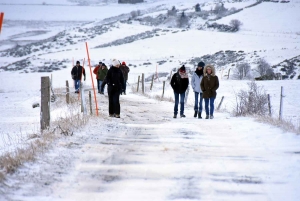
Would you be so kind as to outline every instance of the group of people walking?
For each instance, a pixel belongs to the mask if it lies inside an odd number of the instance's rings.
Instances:
[[[215,68],[211,65],[206,65],[202,61],[198,63],[196,71],[193,74],[191,83],[194,93],[195,98],[194,107],[194,117],[199,117],[197,118],[202,119],[202,111],[203,109],[202,104],[204,98],[205,106],[205,111],[206,115],[205,119],[214,119],[214,101],[217,95],[216,91],[219,87],[219,82],[218,78],[215,73]],[[172,77],[171,81],[171,85],[173,89],[174,93],[175,102],[174,109],[174,114],[173,118],[177,118],[179,101],[180,103],[180,117],[185,118],[184,110],[185,94],[189,84],[189,79],[184,64]]]
[[[123,60],[122,64],[118,59],[113,59],[109,70],[105,64],[100,61],[93,71],[96,76],[98,93],[103,94],[106,83],[108,86],[108,90],[107,88],[109,103],[109,116],[112,117],[120,118],[120,103],[119,99],[121,94],[126,95],[126,85],[128,78],[129,68]],[[219,81],[216,75],[214,66],[210,65],[205,65],[203,61],[199,62],[195,71],[193,74],[191,83],[194,93],[195,100],[194,107],[194,117],[197,118],[202,119],[203,103],[204,98],[206,118],[205,119],[214,119],[214,102],[217,94],[216,91],[219,87]],[[189,78],[184,65],[178,69],[178,71],[172,76],[170,84],[173,89],[175,101],[173,118],[177,118],[179,103],[180,105],[180,109],[179,113],[181,118],[186,117],[184,111],[185,95],[189,85]],[[80,82],[83,74],[85,80],[86,78],[85,69],[81,66],[78,60],[72,69],[71,74],[75,84],[75,93],[79,93]]]
[[[105,85],[107,84],[108,86],[107,90],[108,94],[109,104],[109,116],[112,117],[120,118],[120,105],[119,98],[121,94],[126,95],[126,85],[128,78],[128,74],[130,70],[124,61],[121,63],[117,59],[113,59],[112,64],[108,70],[107,66],[102,61],[96,66],[93,72],[96,76],[98,93],[104,94]],[[72,68],[71,73],[72,78],[75,84],[75,93],[79,93],[80,83],[83,74],[84,76],[84,82],[86,79],[85,69],[81,66],[79,61],[77,61],[75,66]]]

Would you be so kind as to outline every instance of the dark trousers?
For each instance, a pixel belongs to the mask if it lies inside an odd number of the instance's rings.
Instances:
[[[206,115],[208,115],[213,116],[214,110],[214,103],[215,97],[210,97],[212,98],[204,98],[205,103],[205,107]]]
[[[183,115],[184,113],[184,104],[185,96],[185,92],[183,93],[179,93],[181,94],[174,92],[175,100],[174,110],[174,114],[177,115],[178,113],[179,97],[180,95],[180,115]]]
[[[98,92],[99,94],[100,90],[101,84],[99,83],[100,81],[101,80],[97,79],[97,86]]]
[[[120,104],[119,100],[120,96],[120,89],[112,87],[113,86],[108,86],[108,90],[109,104],[109,114],[115,114],[120,115]]]
[[[126,92],[126,86],[127,80],[125,80],[124,83],[124,87],[123,92],[127,93]]]

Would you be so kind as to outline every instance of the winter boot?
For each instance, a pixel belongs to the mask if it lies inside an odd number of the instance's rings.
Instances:
[[[198,113],[198,118],[201,119],[202,119],[201,112]]]
[[[215,117],[212,115],[211,114],[210,119],[213,119]]]
[[[209,114],[208,116],[207,114],[205,119],[209,119]]]
[[[180,115],[181,118],[185,118],[186,116],[183,114]]]
[[[177,116],[178,115],[174,114],[173,118],[177,118]]]
[[[194,116],[195,117],[197,117],[197,111],[195,111]]]

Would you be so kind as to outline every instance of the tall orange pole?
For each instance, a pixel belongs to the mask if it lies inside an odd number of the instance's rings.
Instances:
[[[86,47],[88,59],[88,64],[90,68],[90,73],[92,82],[93,92],[94,90],[94,95],[96,110],[96,114],[98,117],[98,108],[96,96],[96,92],[95,90],[93,78],[91,66],[90,61],[89,53],[88,49],[88,45],[86,41]]]
[[[0,33],[1,33],[3,21],[4,19],[4,14],[2,11],[0,14]]]

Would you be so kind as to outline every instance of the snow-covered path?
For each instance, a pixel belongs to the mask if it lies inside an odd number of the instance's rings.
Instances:
[[[92,119],[89,124],[80,132],[59,142],[56,148],[47,153],[35,163],[28,164],[6,181],[4,200],[66,200],[71,201],[114,200],[158,201],[169,200],[296,200],[300,197],[300,138],[294,134],[278,132],[277,128],[255,122],[248,118],[235,118],[223,113],[216,113],[214,120],[193,119],[193,108],[186,108],[187,118],[172,119],[173,103],[150,100],[144,97],[130,94],[121,98],[121,119],[107,117],[107,99],[99,95],[100,107],[100,118]],[[253,126],[249,130],[249,121]]]

